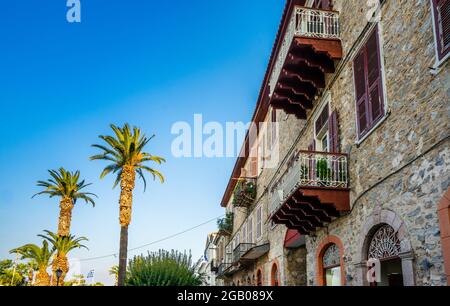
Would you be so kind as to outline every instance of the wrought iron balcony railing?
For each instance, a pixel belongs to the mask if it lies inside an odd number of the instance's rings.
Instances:
[[[238,262],[244,254],[256,245],[252,243],[240,243],[233,251],[233,262]]]
[[[290,164],[287,170],[278,182],[271,188],[270,207],[270,215],[277,210],[286,198],[287,198],[300,187],[313,187],[329,189],[344,188],[348,188],[348,157],[346,154],[319,152],[299,151]]]
[[[286,30],[283,42],[279,51],[276,63],[269,82],[270,90],[270,96],[272,95],[278,80],[289,51],[292,42],[295,37],[299,37],[325,39],[340,39],[340,29],[339,12],[326,10],[315,9],[298,6],[296,6]]]
[[[225,272],[231,265],[231,263],[222,263],[218,266],[218,270],[217,274],[220,276],[222,276]]]

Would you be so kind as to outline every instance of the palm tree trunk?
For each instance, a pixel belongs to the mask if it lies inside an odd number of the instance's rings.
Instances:
[[[36,275],[35,287],[36,286],[49,286],[50,284],[50,277],[47,272],[45,267],[43,267],[39,269]]]
[[[61,236],[69,236],[70,234],[70,229],[72,214],[72,210],[74,206],[73,201],[70,197],[65,197],[61,199],[60,204],[60,212],[58,226],[58,235]]]
[[[119,202],[120,206],[120,220],[121,230],[120,239],[119,262],[118,286],[123,286],[125,282],[126,274],[127,257],[128,235],[128,227],[131,221],[132,197],[132,193],[134,188],[135,180],[135,170],[133,166],[123,166],[121,177],[121,190]]]
[[[126,273],[127,259],[128,233],[128,226],[121,226],[120,241],[119,261],[118,282],[117,281],[118,286],[123,286],[125,282]]]
[[[65,277],[69,270],[69,265],[68,260],[66,255],[62,253],[57,253],[54,258],[53,260],[52,267],[53,276],[52,277],[52,286],[63,286]],[[56,273],[57,269],[61,269],[62,273],[58,281],[58,279]]]

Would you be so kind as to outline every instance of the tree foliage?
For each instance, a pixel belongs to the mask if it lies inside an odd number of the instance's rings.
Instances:
[[[150,253],[146,256],[136,256],[129,262],[127,279],[126,280],[126,285],[131,286],[198,286],[202,284],[202,276],[195,273],[195,263],[193,263],[191,253],[187,254],[186,252],[158,250],[160,251]]]

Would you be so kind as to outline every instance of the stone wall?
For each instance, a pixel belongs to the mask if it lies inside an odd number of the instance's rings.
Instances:
[[[313,118],[323,96],[318,98],[307,120],[299,120],[278,110],[280,166],[274,169],[264,169],[257,181],[258,202],[235,221],[240,225],[257,204],[264,204],[265,230],[264,238],[271,244],[270,252],[259,260],[247,271],[242,271],[234,276],[233,281],[255,275],[258,268],[263,270],[265,284],[270,284],[270,271],[274,261],[279,264],[281,285],[316,285],[317,247],[326,236],[334,235],[343,242],[346,285],[355,285],[364,283],[358,267],[363,260],[365,236],[371,224],[392,222],[409,245],[412,257],[411,275],[415,285],[442,285],[446,283],[443,264],[437,209],[437,205],[450,184],[450,152],[448,139],[450,128],[450,77],[447,61],[438,73],[429,69],[435,62],[433,27],[429,0],[386,0],[383,6],[379,24],[380,40],[382,47],[383,79],[386,90],[387,114],[380,125],[361,142],[357,143],[355,106],[352,59],[364,40],[363,32],[368,26],[366,15],[368,9],[361,0],[334,0],[334,9],[340,11],[344,60],[337,63],[337,74],[327,76],[327,91],[331,97],[330,107],[339,113],[340,146],[342,152],[349,154],[350,199],[352,210],[348,214],[337,219],[307,239],[306,249],[286,250],[283,246],[286,228],[280,225],[273,228],[268,220],[268,190],[285,170],[289,152],[299,149],[307,149],[313,137]]]

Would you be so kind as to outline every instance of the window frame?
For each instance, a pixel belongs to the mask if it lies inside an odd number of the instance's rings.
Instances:
[[[359,48],[357,52],[355,52],[351,59],[352,63],[353,97],[354,104],[355,109],[354,114],[356,129],[356,137],[355,144],[359,145],[363,142],[389,117],[390,113],[387,94],[386,79],[385,75],[384,52],[384,42],[382,32],[383,34],[383,29],[381,23],[374,23],[372,27],[368,30],[364,38],[359,45]],[[374,121],[364,134],[360,133],[358,108],[358,99],[356,90],[355,67],[355,61],[356,57],[360,54],[361,50],[366,47],[367,43],[374,31],[377,31],[379,58],[380,63],[381,93],[383,99],[383,103],[382,105],[384,114],[378,119]],[[370,94],[366,91],[366,95]]]

